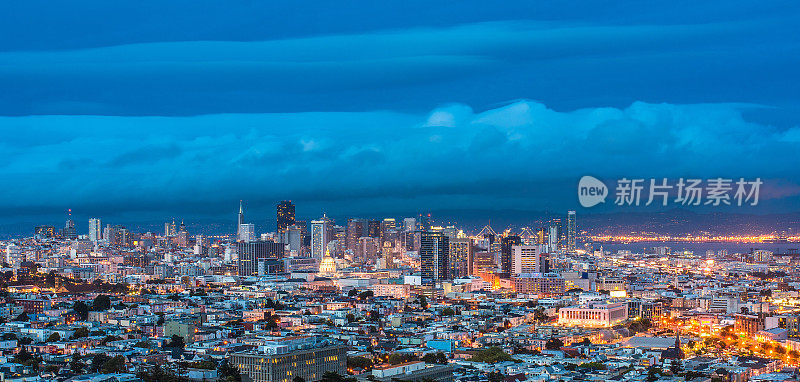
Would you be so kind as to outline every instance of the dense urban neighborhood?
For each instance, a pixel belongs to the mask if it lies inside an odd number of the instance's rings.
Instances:
[[[536,229],[498,234],[490,226],[471,236],[454,226],[436,226],[428,215],[413,218],[373,220],[353,218],[341,225],[326,217],[309,222],[295,220],[294,205],[286,200],[277,206],[278,231],[256,236],[240,205],[236,234],[217,236],[191,234],[183,223],[167,222],[163,233],[138,233],[91,218],[88,232],[78,232],[71,217],[62,228],[38,225],[30,238],[6,240],[2,279],[0,379],[7,381],[144,382],[169,381],[337,382],[362,380],[390,382],[512,382],[562,380],[671,381],[765,381],[794,379],[800,358],[799,252],[777,253],[763,250],[735,253],[722,250],[694,253],[661,246],[637,253],[621,250],[613,253],[583,239],[573,211]]]

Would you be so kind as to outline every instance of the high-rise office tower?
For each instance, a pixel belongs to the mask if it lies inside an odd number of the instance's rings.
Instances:
[[[370,220],[368,221],[367,232],[367,236],[374,238],[380,238],[381,234],[381,222],[378,220]]]
[[[542,252],[542,246],[536,245],[516,245],[512,247],[512,274],[535,273],[545,273],[549,272],[549,254]]]
[[[284,244],[267,241],[254,241],[252,242],[240,242],[237,244],[238,258],[238,274],[241,276],[248,276],[268,274],[274,274],[283,271],[283,263],[280,259],[284,257]]]
[[[512,273],[512,247],[517,246],[521,244],[521,237],[514,235],[503,237],[501,239],[501,271],[504,273]]]
[[[553,252],[557,251],[562,248],[563,242],[563,235],[561,219],[552,219],[548,228],[548,252]]]
[[[395,219],[391,218],[385,218],[381,223],[381,244],[387,241],[392,241],[395,239],[396,227],[396,223]]]
[[[255,240],[255,231],[254,224],[250,223],[246,223],[244,224],[240,224],[239,227],[237,241],[242,242],[250,242]]]
[[[403,221],[403,230],[406,231],[413,231],[417,229],[416,219],[414,218],[404,218]]]
[[[77,237],[77,232],[74,221],[72,220],[71,215],[71,208],[69,211],[69,217],[67,221],[65,223],[65,227],[63,233],[64,238],[67,239],[76,239]]]
[[[424,214],[420,215],[420,229],[424,231],[426,231],[430,230],[433,224],[431,215],[429,212],[428,214]]]
[[[302,254],[303,238],[304,234],[301,227],[294,224],[281,231],[280,234],[281,242],[286,245],[290,255],[293,256],[298,256]]]
[[[566,244],[567,250],[571,252],[575,250],[576,246],[576,211],[568,211],[567,216],[566,239]]]
[[[277,206],[277,230],[280,231],[284,230],[288,227],[295,224],[295,205],[291,201],[285,200],[280,202]]]
[[[356,218],[352,218],[348,220],[346,231],[346,248],[351,251],[355,252],[357,248],[359,243],[359,239],[366,236],[365,226],[366,221],[362,219]]]
[[[315,258],[321,261],[325,254],[327,243],[331,240],[330,235],[330,226],[331,222],[324,214],[321,219],[312,221],[311,224],[311,257]]]
[[[165,229],[164,236],[167,237],[172,237],[176,236],[177,232],[177,229],[174,218],[171,223],[166,221],[165,225]]]
[[[89,221],[89,228],[88,235],[90,241],[95,242],[99,241],[103,239],[102,230],[102,226],[101,219],[97,218],[90,218]]]
[[[449,245],[448,253],[449,257],[448,263],[450,268],[449,273],[450,278],[461,278],[469,276],[472,272],[474,251],[471,238],[460,238],[448,237]]]
[[[449,278],[449,244],[448,237],[441,232],[423,231],[421,237],[420,253],[421,267],[421,276],[423,285],[432,285],[441,280],[445,280]]]

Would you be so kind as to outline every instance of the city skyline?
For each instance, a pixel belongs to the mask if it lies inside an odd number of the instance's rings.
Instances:
[[[676,0],[338,1],[285,2],[242,0],[27,0],[0,2],[0,280],[0,380],[7,382],[752,382],[800,382],[800,55],[800,2],[785,0]]]

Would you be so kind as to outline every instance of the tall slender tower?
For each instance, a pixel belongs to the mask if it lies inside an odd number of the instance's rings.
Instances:
[[[103,239],[102,230],[102,226],[101,219],[97,218],[90,218],[89,221],[89,229],[88,233],[90,241],[95,242]]]
[[[238,225],[240,225],[244,224],[242,199],[241,201],[240,199],[240,203],[238,217]]]
[[[242,200],[240,200],[239,213],[238,212],[237,230],[236,235],[238,241],[242,236],[242,227],[244,223],[243,212]]]
[[[311,257],[315,258],[321,261],[323,259],[326,249],[327,244],[331,239],[329,231],[330,229],[330,221],[324,213],[322,219],[311,221]]]
[[[573,252],[576,248],[576,211],[568,211],[567,218],[567,227],[566,232],[567,230],[566,236],[567,242],[566,246],[568,251]]]

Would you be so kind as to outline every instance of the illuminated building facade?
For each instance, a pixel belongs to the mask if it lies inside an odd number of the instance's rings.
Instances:
[[[102,234],[102,226],[101,219],[97,218],[90,218],[89,221],[89,228],[88,232],[89,240],[93,242],[99,241],[103,239]]]
[[[467,238],[449,238],[449,265],[450,269],[449,273],[451,278],[462,278],[470,275],[473,265],[473,247],[471,239]]]
[[[512,235],[511,236],[503,237],[501,239],[501,272],[506,273],[512,273],[512,250],[513,246],[519,246],[521,243],[521,237]]]
[[[238,259],[238,274],[241,276],[251,276],[265,274],[275,274],[283,271],[283,261],[281,260],[284,256],[284,244],[267,241],[255,241],[253,242],[241,242],[237,243]]]
[[[563,295],[565,291],[565,281],[560,275],[552,273],[523,273],[512,278],[515,292],[529,294],[535,294],[541,297],[554,297]]]
[[[627,304],[623,303],[615,303],[607,304],[600,303],[596,304],[590,304],[586,306],[577,306],[560,308],[558,312],[559,317],[558,321],[559,325],[590,327],[610,327],[626,321],[628,317],[627,308]]]
[[[441,232],[426,231],[422,233],[421,238],[420,256],[422,283],[424,285],[431,285],[437,281],[449,279],[449,238]]]
[[[576,211],[568,211],[567,215],[566,228],[566,249],[571,252],[576,249]]]
[[[295,225],[295,205],[291,201],[285,200],[280,202],[277,206],[277,229],[279,232],[285,230],[290,226]]]
[[[308,382],[320,381],[326,372],[333,372],[346,376],[347,354],[347,347],[317,337],[301,336],[267,341],[267,343],[251,351],[231,354],[231,364],[239,369],[243,376],[247,376],[252,382],[292,382],[295,377],[299,377]]]

